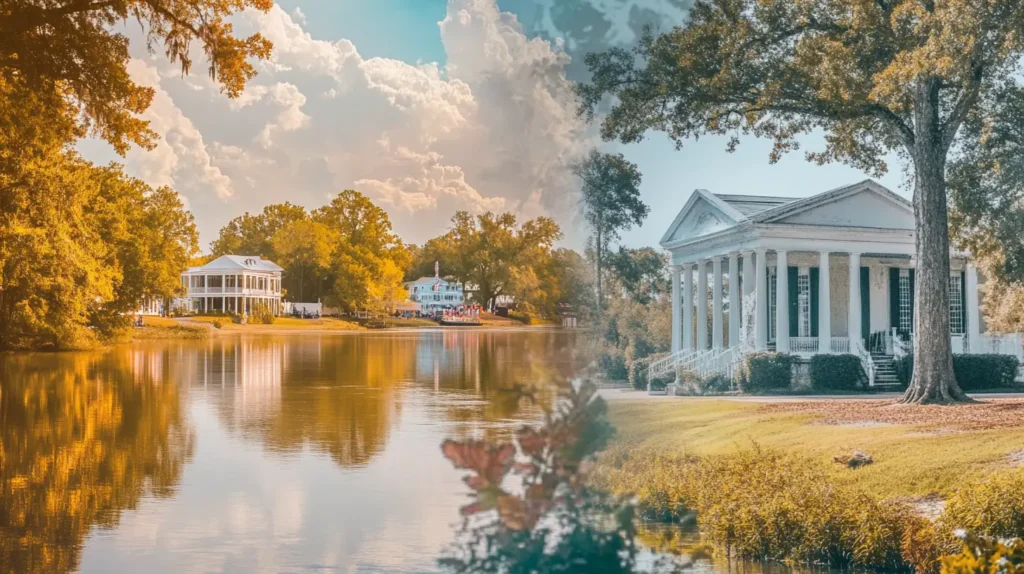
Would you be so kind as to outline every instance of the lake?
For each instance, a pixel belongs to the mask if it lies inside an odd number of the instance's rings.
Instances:
[[[539,386],[541,402],[552,398],[554,385],[576,376],[575,334],[553,330],[433,331],[385,333],[222,336],[211,340],[146,343],[86,353],[0,355],[0,573],[128,572],[132,573],[267,572],[437,573],[436,559],[453,540],[461,506],[468,501],[461,476],[439,452],[445,438],[504,438],[521,423],[539,421],[541,410],[500,391],[522,384]],[[698,572],[791,573],[784,565],[718,561],[698,565]]]
[[[211,340],[136,344],[99,352],[0,356],[0,572],[434,572],[436,557],[451,540],[467,490],[438,447],[445,438],[500,436],[540,415],[538,409],[511,401],[499,390],[517,384],[549,385],[573,377],[573,334],[540,329],[536,331],[449,331],[315,335],[222,336]]]

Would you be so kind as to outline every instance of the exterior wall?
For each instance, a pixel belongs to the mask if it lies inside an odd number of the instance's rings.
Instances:
[[[869,266],[870,323],[870,333],[890,330],[890,307],[888,282],[890,277],[888,267],[881,266],[877,260],[862,260],[862,266]]]
[[[831,319],[832,335],[838,337],[849,337],[848,322],[849,296],[849,258],[845,254],[837,256],[830,257],[830,282],[831,290],[830,295],[832,307],[831,312]]]

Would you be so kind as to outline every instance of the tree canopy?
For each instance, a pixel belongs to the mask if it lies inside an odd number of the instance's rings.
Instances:
[[[595,275],[598,310],[602,304],[602,272],[610,242],[619,238],[619,232],[635,225],[640,225],[649,213],[649,207],[641,201],[639,188],[641,181],[641,175],[636,165],[630,162],[621,154],[604,154],[592,149],[584,160],[574,166],[573,171],[581,181],[583,214],[593,233],[591,241],[596,269]]]
[[[131,143],[150,148],[156,135],[138,115],[148,109],[154,90],[133,83],[126,68],[130,58],[128,37],[114,30],[117,23],[134,20],[144,28],[149,50],[159,43],[170,62],[180,64],[183,73],[188,73],[192,65],[191,49],[197,42],[208,60],[210,76],[220,82],[223,91],[230,97],[237,97],[256,72],[249,58],[268,58],[273,45],[258,33],[246,38],[236,38],[227,17],[247,7],[267,12],[273,5],[273,0],[0,0],[0,76],[46,98],[64,99],[69,105],[81,129],[88,129],[111,144],[122,155]]]
[[[688,23],[659,36],[647,34],[634,50],[616,49],[585,57],[594,81],[579,88],[583,114],[593,118],[604,96],[615,96],[615,105],[602,123],[602,136],[627,142],[640,141],[649,129],[664,131],[679,147],[686,140],[710,133],[731,136],[730,149],[746,134],[770,138],[775,142],[770,161],[799,146],[799,136],[818,129],[825,132],[825,148],[807,153],[807,158],[818,163],[841,161],[875,174],[886,171],[885,153],[896,150],[913,165],[917,250],[915,373],[905,400],[915,402],[945,402],[967,399],[956,384],[952,369],[948,305],[949,249],[946,178],[947,160],[964,120],[984,101],[999,105],[992,94],[1019,70],[1024,28],[1024,7],[1020,1],[953,0],[938,2],[931,0],[703,0],[693,5]]]

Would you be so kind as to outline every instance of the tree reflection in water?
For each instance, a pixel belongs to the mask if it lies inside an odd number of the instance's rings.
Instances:
[[[262,337],[214,340],[205,352],[182,362],[195,370],[185,378],[207,389],[226,427],[245,440],[257,440],[272,453],[296,453],[307,447],[328,454],[340,467],[363,467],[383,451],[400,417],[404,398],[408,393],[418,393],[441,420],[453,423],[453,436],[507,432],[493,423],[533,414],[540,417],[540,411],[520,400],[515,393],[501,392],[525,383],[553,391],[541,393],[542,400],[551,400],[555,383],[571,377],[573,371],[571,339],[550,333],[446,332],[290,338]],[[530,360],[543,355],[546,361]]]
[[[151,353],[122,349],[117,352],[0,356],[0,505],[0,572],[69,572],[77,568],[80,547],[90,528],[116,528],[122,510],[135,508],[144,495],[170,496],[192,451],[192,438],[185,422],[180,393],[173,381],[165,377],[165,363]]]

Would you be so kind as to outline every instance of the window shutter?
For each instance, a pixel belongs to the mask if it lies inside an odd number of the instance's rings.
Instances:
[[[960,287],[961,285],[960,293],[961,313],[962,317],[961,324],[963,328],[962,333],[966,333],[967,331],[968,312],[966,304],[966,280],[965,271],[960,271]]]
[[[812,337],[819,337],[819,332],[818,324],[819,316],[819,268],[814,267],[809,269],[810,299],[810,332]]]
[[[910,313],[910,323],[912,333],[915,329],[915,323],[914,321],[916,309],[916,297],[915,274],[915,269],[911,268],[909,272],[910,296],[911,300]]]
[[[889,292],[890,314],[890,328],[895,328],[899,329],[901,323],[900,310],[900,298],[899,287],[900,269],[895,267],[889,267]]]
[[[798,324],[798,268],[791,265],[788,269],[788,284],[789,306],[789,333],[791,337],[795,337],[799,335]]]
[[[861,318],[862,336],[866,342],[870,339],[870,291],[869,293],[870,284],[869,277],[871,268],[862,266],[860,275],[861,285]]]

